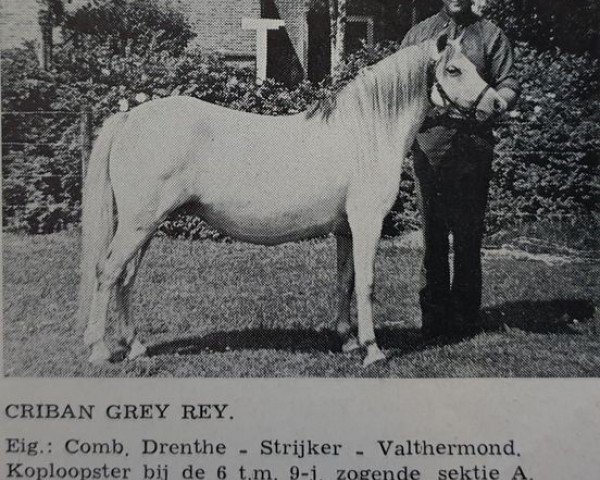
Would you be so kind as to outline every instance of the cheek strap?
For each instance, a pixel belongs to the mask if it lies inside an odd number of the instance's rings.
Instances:
[[[433,85],[436,89],[444,103],[444,108],[450,106],[467,118],[475,119],[477,108],[486,94],[492,87],[488,83],[485,86],[473,102],[467,107],[463,107],[451,99],[440,83],[436,78]]]

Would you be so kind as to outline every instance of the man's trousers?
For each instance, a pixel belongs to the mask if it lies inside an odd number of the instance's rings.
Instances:
[[[420,302],[422,311],[423,331],[431,333],[450,333],[478,326],[482,292],[481,250],[485,215],[493,155],[493,141],[474,135],[457,134],[451,147],[441,158],[430,159],[417,144],[414,150],[414,165],[424,236],[424,255],[421,274]],[[449,234],[452,234],[454,255],[452,282],[450,282],[449,249]]]

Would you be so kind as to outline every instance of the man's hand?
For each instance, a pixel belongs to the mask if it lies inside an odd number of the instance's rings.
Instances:
[[[503,113],[508,110],[512,110],[516,103],[518,95],[515,91],[509,88],[500,88],[497,92],[500,97],[506,102],[505,108],[499,113]]]

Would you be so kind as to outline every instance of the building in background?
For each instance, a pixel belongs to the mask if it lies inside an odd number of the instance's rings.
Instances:
[[[249,63],[255,62],[257,53],[255,32],[242,29],[242,19],[281,19],[284,23],[282,28],[268,31],[266,48],[267,62],[267,76],[286,83],[295,83],[304,78],[320,81],[330,70],[330,28],[328,8],[328,0],[227,0],[172,0],[171,4],[183,10],[198,35],[194,41],[202,50],[217,52],[230,61]],[[348,0],[348,18],[345,50],[348,54],[365,44],[369,45],[382,40],[400,40],[413,22],[426,16],[439,8],[440,0]]]
[[[328,8],[328,0],[159,0],[183,12],[198,36],[192,42],[206,52],[217,53],[230,62],[242,65],[253,65],[262,54],[266,56],[266,76],[291,84],[296,83],[305,78],[315,81],[322,79],[330,70],[330,28]],[[439,8],[440,0],[347,0],[348,10],[346,39],[344,49],[347,53],[382,40],[400,40],[413,23],[429,15]],[[43,63],[47,63],[53,42],[57,41],[59,29],[55,26],[53,34],[49,25],[43,25],[43,3],[36,0],[2,0],[2,48],[11,48],[19,45],[25,40],[35,40],[40,46],[40,57]],[[283,26],[268,31],[265,45],[261,46],[255,29],[243,27],[243,19],[252,20],[251,25],[256,25],[256,19],[277,19],[283,21]],[[83,7],[93,0],[62,0],[63,9],[68,13]]]
[[[0,44],[3,49],[12,48],[20,46],[27,41],[33,41],[41,43],[41,34],[38,16],[40,10],[40,6],[37,0],[2,0],[0,3]]]

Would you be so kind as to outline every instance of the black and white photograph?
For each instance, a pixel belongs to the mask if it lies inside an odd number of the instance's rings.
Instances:
[[[6,377],[128,377],[573,378],[600,378],[600,2],[594,0],[83,0],[1,0],[1,45],[3,373]]]

